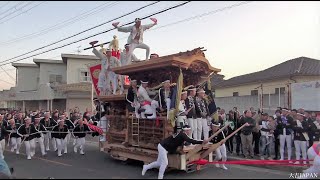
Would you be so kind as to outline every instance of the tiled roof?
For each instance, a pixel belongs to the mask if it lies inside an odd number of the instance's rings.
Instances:
[[[245,84],[263,81],[276,79],[279,78],[287,78],[295,76],[315,76],[319,75],[320,77],[320,60],[304,57],[301,57],[286,61],[282,63],[261,71],[256,72],[235,77],[232,78],[221,82],[222,83],[215,84],[217,88],[237,86],[241,84]]]

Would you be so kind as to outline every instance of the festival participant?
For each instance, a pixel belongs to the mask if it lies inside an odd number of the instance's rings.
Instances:
[[[280,120],[278,117],[277,122],[277,131],[279,132],[280,144],[280,160],[284,160],[284,155],[285,143],[286,143],[288,154],[288,160],[291,160],[292,146],[292,132],[293,134],[292,126],[293,120],[291,116],[286,116],[289,114],[289,110],[286,108],[282,108],[282,114]],[[292,163],[292,161],[289,162]]]
[[[111,69],[112,68],[121,66],[120,61],[116,58],[112,56],[111,55],[111,50],[107,48],[104,55],[101,51],[99,51],[94,48],[93,47],[93,51],[92,51],[97,57],[101,59],[101,70],[99,75],[98,86],[100,92],[102,92],[101,95],[110,95],[111,90],[110,86],[110,82],[112,82],[113,91],[111,92],[114,94],[116,94],[116,92],[118,84],[117,79],[118,81],[117,76]]]
[[[161,111],[161,112],[166,111],[167,111],[167,114],[169,114],[171,101],[172,97],[172,94],[173,90],[170,85],[170,80],[168,79],[163,82],[162,81],[163,87],[164,88],[160,88],[159,91],[158,96],[159,94],[159,107]]]
[[[44,118],[41,119],[40,122],[47,130],[48,131],[52,131],[53,127],[57,125],[57,122],[51,118],[50,117],[50,112],[47,111],[46,113],[45,111]],[[44,142],[46,149],[46,151],[49,151],[50,149],[50,140],[52,143],[52,145],[55,152],[57,150],[56,143],[55,139],[51,137],[51,132],[47,132],[49,133],[44,134]]]
[[[260,150],[261,154],[260,155],[261,160],[263,160],[265,159],[264,154],[264,152],[267,146],[270,144],[268,140],[269,140],[269,136],[268,136],[270,131],[267,126],[269,121],[268,120],[268,114],[266,113],[262,113],[261,116],[261,121],[259,121],[259,127],[261,135],[260,136]],[[269,148],[267,148],[267,156],[270,157],[271,155],[271,151],[270,153]]]
[[[3,159],[4,159],[4,157],[3,153],[5,149],[5,137],[6,137],[8,133],[6,129],[8,129],[5,127],[7,127],[6,123],[3,121],[3,117],[5,116],[1,115],[0,116],[0,158]]]
[[[187,115],[187,122],[191,129],[191,132],[193,139],[197,139],[197,121],[196,117],[195,102],[196,88],[194,86],[190,86],[188,89],[188,96],[186,100],[185,101],[186,109],[191,109]]]
[[[214,161],[218,161],[222,159],[223,162],[226,162],[227,158],[227,155],[225,143],[224,143],[214,151],[216,152],[216,153]],[[221,124],[217,122],[213,123],[211,123],[211,130],[209,131],[209,135],[210,137],[220,129],[220,126]],[[216,136],[210,141],[211,143],[215,144],[221,141],[226,138],[223,131]],[[227,167],[223,164],[216,164],[216,167],[221,168],[225,170],[227,170]]]
[[[320,149],[320,144],[315,144],[311,147],[309,148],[316,148],[313,150],[318,152],[318,154],[316,154],[313,160],[313,162],[312,166],[305,170],[303,170],[303,173],[307,173],[309,174],[314,173],[319,174],[320,172],[320,151],[319,153]],[[308,177],[304,176],[306,177],[301,177],[298,179],[305,179]],[[317,146],[314,146],[315,145]]]
[[[129,50],[130,44],[125,44],[125,49],[121,52],[120,57],[121,65],[123,66],[132,64],[132,62],[135,62],[140,60],[133,54],[131,56],[131,60],[130,57]]]
[[[158,108],[158,101],[152,100],[149,95],[148,90],[147,92],[148,81],[144,80],[143,82],[141,79],[141,84],[138,90],[138,95],[137,95],[139,103],[140,103],[142,109],[145,109],[145,112],[141,112],[141,117],[146,119],[146,115],[148,116],[147,118],[150,119],[155,119],[156,117],[156,108]]]
[[[143,37],[144,31],[151,28],[155,25],[157,24],[157,20],[153,18],[150,19],[155,23],[146,25],[141,25],[141,19],[137,18],[135,20],[135,25],[126,27],[118,27],[118,24],[120,23],[113,23],[112,25],[116,28],[117,28],[119,32],[130,32],[127,43],[130,44],[129,51],[129,59],[133,59],[131,57],[134,50],[137,48],[145,49],[146,51],[146,61],[149,57],[150,53],[150,47],[147,45],[143,43]]]
[[[67,125],[69,132],[67,135],[65,144],[64,153],[65,154],[67,154],[67,146],[70,141],[71,137],[71,133],[72,131],[75,127],[75,126],[71,120],[65,117],[67,116],[64,115],[62,115],[60,116],[61,120],[65,121],[66,126]]]
[[[202,134],[203,131],[203,135],[204,139],[208,139],[209,135],[209,128],[207,120],[208,112],[208,106],[205,100],[204,101],[205,91],[201,88],[199,88],[197,92],[197,94],[195,104],[196,113],[197,121],[197,137],[193,139],[200,140],[201,140]]]
[[[42,155],[43,156],[45,156],[46,155],[44,143],[44,135],[42,135],[48,133],[44,131],[47,131],[43,124],[40,123],[40,119],[42,118],[38,117],[35,117],[34,122],[35,123],[33,123],[37,131],[38,131],[40,132],[34,135],[36,142],[38,142],[39,143]]]
[[[192,108],[186,109],[185,101],[187,97],[187,91],[182,91],[181,95],[181,99],[179,103],[179,111],[177,116],[176,125],[179,130],[182,130],[182,128],[187,122],[186,123],[187,118],[186,114],[187,115],[190,111]],[[192,137],[192,130],[190,135],[189,133],[188,136],[191,137]]]
[[[130,82],[131,84],[128,90],[128,93],[126,95],[126,99],[128,103],[129,103],[131,107],[135,109],[135,112],[136,118],[140,118],[140,113],[139,115],[138,111],[140,107],[140,103],[138,101],[137,92],[138,94],[137,80],[133,79],[131,79]]]
[[[147,165],[143,165],[142,176],[144,176],[148,169],[157,168],[159,167],[159,170],[158,179],[163,179],[164,173],[168,164],[168,159],[167,154],[175,154],[179,146],[183,147],[185,141],[186,141],[193,144],[207,144],[208,142],[208,138],[203,141],[199,141],[191,139],[188,137],[188,133],[189,135],[191,130],[190,126],[186,125],[183,127],[183,131],[181,131],[161,141],[158,145],[158,156],[157,161],[151,163]],[[175,129],[177,128],[176,126]]]
[[[57,125],[52,129],[52,133],[51,133],[53,138],[55,138],[57,145],[58,153],[58,157],[61,157],[62,155],[62,150],[64,150],[65,149],[66,137],[69,132],[68,130],[68,126],[64,124],[64,121],[62,120],[58,120],[58,125]]]
[[[308,122],[304,120],[304,115],[300,113],[297,113],[297,120],[291,125],[293,125],[292,128],[294,131],[294,142],[296,154],[296,159],[297,161],[293,164],[300,164],[299,160],[300,160],[301,153],[302,151],[303,164],[306,164],[307,156],[307,152],[306,154],[307,148],[307,141],[309,140],[308,133]]]
[[[30,117],[26,117],[25,120],[25,124],[21,125],[17,131],[18,135],[22,137],[23,137],[22,142],[24,142],[25,148],[26,146],[26,151],[27,159],[30,160],[31,160],[31,156],[32,158],[35,154],[35,143],[34,138],[35,138],[34,134],[38,132],[33,124],[31,124],[31,119]]]
[[[76,138],[76,145],[74,147],[74,152],[77,153],[78,149],[79,146],[80,148],[80,154],[83,155],[84,155],[84,151],[85,139],[86,133],[90,132],[91,131],[89,127],[84,123],[83,119],[81,119],[78,121],[78,125],[74,128],[73,133]]]
[[[9,138],[10,136],[10,140],[11,152],[17,151],[16,152],[16,154],[19,154],[19,150],[21,145],[21,135],[20,137],[17,133],[17,130],[20,126],[20,124],[15,122],[14,118],[13,120],[12,118],[10,121],[9,119],[9,125],[7,129],[9,132],[10,130]]]

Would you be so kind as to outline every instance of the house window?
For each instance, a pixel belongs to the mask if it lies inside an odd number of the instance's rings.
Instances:
[[[81,70],[80,75],[80,82],[91,82],[91,80],[90,73],[87,71],[85,71]]]
[[[239,96],[239,93],[237,92],[233,92],[233,96]]]
[[[279,89],[280,89],[280,94],[285,94],[285,87],[283,87],[279,88],[275,88],[275,94],[279,94]]]
[[[251,90],[251,96],[257,96],[258,94],[258,90]]]
[[[62,75],[60,75],[50,74],[49,79],[49,83],[52,83],[57,82],[62,83]]]

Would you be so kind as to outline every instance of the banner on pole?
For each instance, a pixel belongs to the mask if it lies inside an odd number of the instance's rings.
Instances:
[[[101,70],[101,64],[97,64],[97,65],[90,66],[89,69],[92,82],[93,83],[96,94],[98,97],[100,94],[100,90],[99,92],[98,86],[99,74]]]

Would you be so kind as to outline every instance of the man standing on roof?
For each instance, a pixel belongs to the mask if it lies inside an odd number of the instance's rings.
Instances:
[[[143,43],[143,34],[145,30],[149,29],[155,25],[157,24],[157,19],[153,18],[149,18],[155,23],[146,25],[141,25],[141,19],[137,18],[135,20],[135,25],[126,27],[118,27],[119,22],[111,24],[116,28],[117,28],[119,32],[130,32],[127,43],[130,44],[129,51],[129,59],[131,59],[132,54],[135,49],[138,48],[145,49],[146,51],[146,61],[149,57],[150,53],[150,47],[147,45]]]

